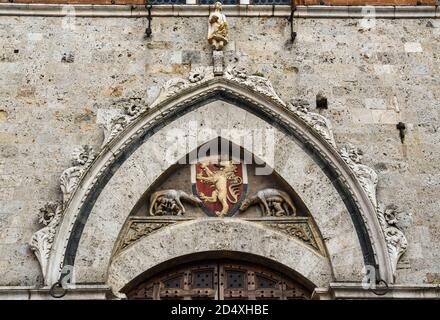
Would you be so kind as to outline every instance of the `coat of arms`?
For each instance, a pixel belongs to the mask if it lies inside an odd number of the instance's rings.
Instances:
[[[238,210],[240,202],[244,199],[247,188],[247,177],[246,166],[242,163],[237,163],[230,160],[221,160],[210,158],[192,165],[192,185],[194,194],[200,198],[202,202],[202,206],[204,210],[208,215],[222,217],[227,216],[231,216]]]

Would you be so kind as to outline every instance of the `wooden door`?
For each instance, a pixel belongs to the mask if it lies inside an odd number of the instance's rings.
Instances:
[[[242,300],[273,299],[279,300],[292,299],[309,299],[311,294],[307,288],[290,278],[268,268],[247,263],[228,261],[210,261],[191,264],[175,268],[160,274],[140,283],[127,293],[128,299],[148,299],[163,300],[167,299],[180,300],[193,300],[197,299],[214,300],[225,300],[238,299]]]

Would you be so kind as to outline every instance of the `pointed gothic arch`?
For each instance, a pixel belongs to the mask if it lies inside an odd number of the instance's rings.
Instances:
[[[115,194],[109,186],[124,183],[124,180],[116,181],[115,177],[124,175],[121,171],[130,169],[132,174],[144,172],[143,179],[150,179],[152,184],[159,174],[167,169],[158,165],[149,171],[140,169],[136,153],[140,148],[160,134],[163,128],[190,113],[215,101],[224,101],[231,105],[252,115],[276,128],[300,147],[294,150],[301,150],[321,169],[320,174],[325,177],[331,192],[337,193],[339,201],[344,204],[346,213],[341,215],[352,221],[347,234],[353,233],[357,243],[347,249],[332,243],[329,253],[335,280],[346,280],[341,272],[335,272],[336,260],[350,257],[355,261],[362,261],[362,266],[371,265],[376,268],[378,277],[390,283],[393,281],[393,270],[384,236],[376,214],[376,208],[357,177],[335,148],[331,139],[311,125],[297,113],[291,111],[276,94],[268,81],[263,78],[255,76],[246,76],[229,72],[223,77],[205,76],[201,79],[173,80],[166,84],[161,94],[149,109],[138,113],[125,125],[124,129],[113,136],[105,145],[93,161],[83,170],[81,178],[64,204],[62,220],[54,224],[59,229],[52,240],[47,255],[47,265],[43,270],[47,284],[51,285],[60,279],[62,265],[77,266],[78,247],[90,246],[104,246],[106,251],[105,255],[92,257],[82,256],[82,282],[105,282],[114,244],[114,233],[118,233],[124,223],[129,212],[121,203],[128,200],[127,205],[135,203],[137,199],[126,200],[126,195]],[[102,243],[85,240],[84,231],[92,217],[96,224],[105,225],[103,232],[113,235]],[[145,192],[145,184],[136,185],[135,181],[125,181],[132,190],[131,196]],[[118,200],[111,212],[95,207],[100,203],[107,202],[113,198]]]

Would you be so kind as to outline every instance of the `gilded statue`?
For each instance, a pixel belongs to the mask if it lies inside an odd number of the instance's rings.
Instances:
[[[236,175],[237,167],[230,161],[222,161],[219,163],[220,169],[217,171],[210,170],[207,163],[200,164],[203,171],[203,174],[197,174],[196,179],[206,184],[213,185],[214,189],[209,197],[203,193],[199,193],[199,197],[204,201],[212,203],[220,202],[222,206],[222,211],[215,211],[216,215],[222,217],[228,213],[229,209],[229,205],[228,201],[233,204],[237,203],[238,199],[239,191],[240,186],[243,182],[241,177]]]
[[[222,50],[224,46],[228,43],[228,26],[225,15],[222,12],[222,5],[218,0],[215,4],[214,12],[210,14],[209,18],[208,35],[208,41],[212,46],[215,51]]]

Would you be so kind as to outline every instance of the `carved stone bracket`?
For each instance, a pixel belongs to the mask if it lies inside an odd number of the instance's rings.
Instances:
[[[407,240],[404,234],[398,224],[399,219],[397,215],[398,211],[397,206],[391,205],[384,208],[383,206],[379,206],[377,212],[378,218],[384,233],[385,239],[387,244],[388,252],[390,256],[392,265],[393,272],[394,276],[396,271],[398,261],[405,252],[408,245]]]
[[[213,52],[213,71],[215,76],[219,76],[223,75],[224,71],[223,69],[224,59],[223,51],[219,51],[215,50]]]

